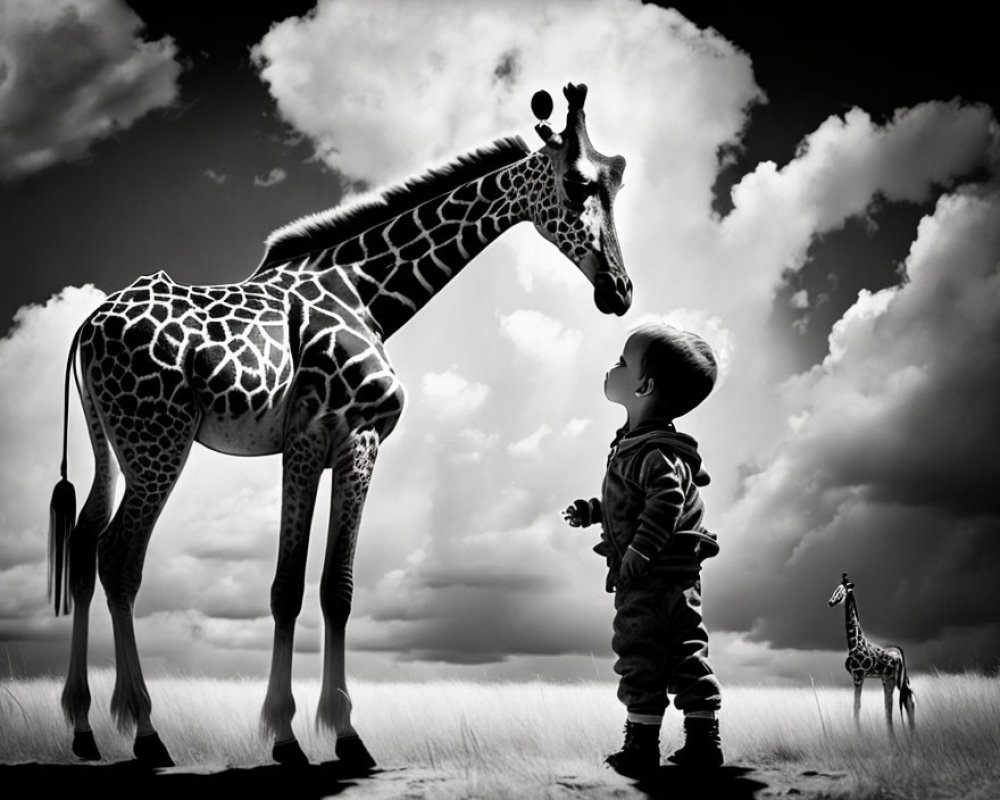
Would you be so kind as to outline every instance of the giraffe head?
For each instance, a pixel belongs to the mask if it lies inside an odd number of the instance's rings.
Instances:
[[[833,607],[844,601],[852,591],[854,587],[854,583],[849,581],[846,571],[842,575],[842,581],[835,589],[828,602],[828,607]]]
[[[625,161],[622,156],[604,156],[592,146],[587,133],[583,108],[587,93],[586,85],[567,84],[563,91],[568,104],[566,127],[561,133],[555,133],[547,121],[553,107],[551,96],[545,91],[536,92],[532,100],[532,109],[539,121],[535,128],[545,144],[541,151],[548,157],[554,179],[537,198],[532,212],[534,224],[540,233],[577,265],[593,286],[595,304],[601,312],[622,315],[629,309],[632,301],[632,284],[624,267],[612,212],[615,195],[621,187]]]

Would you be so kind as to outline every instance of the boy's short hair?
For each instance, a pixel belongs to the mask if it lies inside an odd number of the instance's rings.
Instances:
[[[652,378],[659,397],[658,410],[673,420],[691,411],[707,398],[714,387],[718,372],[717,359],[711,346],[698,335],[663,324],[653,323],[639,326],[632,331],[632,335],[640,335],[647,341],[641,366],[643,376]]]

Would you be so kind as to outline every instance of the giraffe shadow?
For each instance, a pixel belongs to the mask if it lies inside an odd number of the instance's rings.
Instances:
[[[353,774],[337,761],[299,766],[270,765],[248,768],[223,768],[216,771],[173,769],[152,771],[132,760],[110,764],[0,764],[0,786],[30,788],[31,794],[38,797],[61,797],[74,796],[125,799],[162,800],[217,800],[221,798],[274,797],[314,800],[337,795],[370,775],[377,774],[378,769],[364,775]]]
[[[768,787],[766,783],[747,776],[754,771],[748,768],[732,766],[724,766],[716,769],[700,770],[671,765],[660,766],[656,771],[634,784],[635,788],[650,798],[672,798],[670,799],[702,797],[729,800],[753,800],[759,791]]]

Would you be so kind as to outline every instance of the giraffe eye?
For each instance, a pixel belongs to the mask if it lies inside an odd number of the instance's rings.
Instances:
[[[582,206],[586,199],[597,192],[598,188],[597,182],[586,178],[582,174],[575,170],[569,170],[563,178],[563,187],[568,200],[574,204]]]

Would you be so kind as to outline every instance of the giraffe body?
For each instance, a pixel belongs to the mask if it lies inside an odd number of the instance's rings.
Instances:
[[[56,609],[74,614],[70,662],[61,704],[75,731],[74,751],[80,758],[100,758],[90,727],[86,655],[89,611],[97,573],[104,587],[115,635],[116,681],[111,706],[120,728],[136,728],[135,756],[153,767],[173,764],[155,732],[134,634],[132,614],[150,535],[195,442],[227,454],[248,456],[282,454],[282,504],[277,565],[271,591],[274,640],[268,686],[261,713],[262,727],[274,736],[274,758],[283,763],[306,762],[290,726],[296,710],[290,686],[295,622],[301,608],[309,533],[319,480],[325,468],[333,471],[330,517],[320,595],[324,621],[324,667],[316,724],[336,732],[337,758],[362,771],[375,764],[351,723],[351,704],[345,681],[344,640],[353,594],[353,559],[361,517],[379,447],[394,428],[404,407],[404,392],[383,345],[473,258],[513,224],[528,221],[574,263],[593,285],[595,305],[604,313],[624,314],[631,302],[631,284],[623,267],[612,216],[612,202],[620,184],[625,159],[598,154],[587,138],[583,110],[587,87],[568,85],[564,91],[569,104],[565,131],[556,135],[544,120],[535,126],[546,145],[534,153],[518,138],[504,139],[361,204],[305,218],[273,233],[257,272],[240,284],[185,287],[159,271],[108,297],[76,332],[67,369],[67,399],[74,354],[79,352],[79,391],[95,457],[94,483],[78,518],[66,474],[65,435],[61,481],[53,495],[49,569]],[[114,485],[120,468],[126,486],[120,504],[113,510]]]
[[[890,735],[894,735],[892,718],[893,692],[898,689],[899,693],[900,713],[906,712],[911,731],[915,724],[914,693],[910,687],[903,649],[897,646],[880,646],[870,643],[864,635],[853,591],[854,586],[844,573],[841,581],[828,601],[828,606],[833,607],[841,603],[845,604],[845,625],[848,648],[848,654],[845,660],[845,668],[851,675],[854,687],[854,716],[856,724],[860,724],[860,710],[864,681],[870,677],[880,677],[883,687],[886,722]]]

